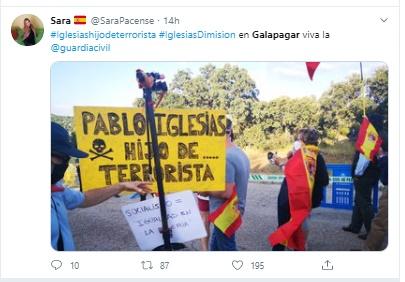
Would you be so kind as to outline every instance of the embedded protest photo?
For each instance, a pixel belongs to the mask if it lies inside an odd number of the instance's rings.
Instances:
[[[57,251],[382,251],[388,246],[388,66],[382,62],[307,62],[56,62],[51,69],[51,247]]]

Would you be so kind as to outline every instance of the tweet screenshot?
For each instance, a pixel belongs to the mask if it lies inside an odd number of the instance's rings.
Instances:
[[[400,1],[280,1],[182,1],[89,1],[19,1],[3,0],[0,14],[0,202],[0,281],[47,281],[84,281],[88,279],[152,281],[205,281],[266,279],[300,281],[324,280],[347,281],[400,281],[401,230],[403,226],[400,215],[401,162],[400,93]]]

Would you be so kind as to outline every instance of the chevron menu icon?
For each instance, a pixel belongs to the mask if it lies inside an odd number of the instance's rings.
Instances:
[[[85,25],[86,23],[86,16],[84,15],[75,15],[74,18],[74,24],[76,24]]]

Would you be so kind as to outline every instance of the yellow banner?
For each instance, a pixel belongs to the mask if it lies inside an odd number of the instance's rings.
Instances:
[[[186,190],[201,191],[219,191],[225,189],[225,161],[226,157],[225,140],[225,134],[226,120],[225,111],[219,110],[191,109],[158,109],[155,114],[155,119],[165,192],[170,192]],[[90,107],[74,107],[74,122],[78,148],[88,153],[88,157],[80,160],[80,167],[82,187],[84,191],[103,187],[115,183],[127,181],[149,181],[149,160],[146,122],[144,109],[134,108]],[[157,192],[156,178],[153,157],[152,165],[154,188]],[[151,154],[153,155],[152,147],[150,143]]]

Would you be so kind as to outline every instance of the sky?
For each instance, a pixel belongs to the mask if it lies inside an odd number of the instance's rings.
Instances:
[[[321,62],[316,71],[312,82],[309,78],[304,62],[58,62],[51,67],[51,114],[73,116],[73,106],[102,106],[131,107],[134,100],[142,97],[142,90],[138,88],[135,75],[136,69],[142,69],[147,72],[155,71],[164,74],[169,87],[174,75],[178,70],[185,69],[191,70],[194,76],[199,75],[199,68],[209,63],[221,67],[227,63],[246,69],[260,91],[259,100],[268,101],[284,95],[294,98],[313,95],[319,98],[329,87],[333,83],[339,82],[344,80],[353,73],[360,73],[360,62]],[[363,62],[363,74],[365,78],[370,77],[378,67],[386,66],[380,62]]]

